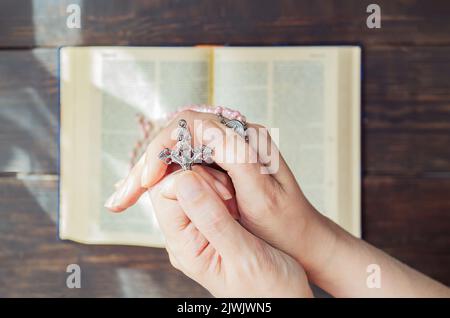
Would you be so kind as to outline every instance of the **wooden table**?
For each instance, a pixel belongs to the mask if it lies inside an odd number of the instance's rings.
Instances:
[[[373,1],[270,1],[266,0],[142,1],[97,0],[93,1],[43,1],[1,0],[0,8],[0,296],[206,296],[207,292],[171,267],[164,250],[134,247],[90,246],[58,241],[56,227],[58,170],[57,166],[58,146],[57,47],[63,45],[193,45],[201,43],[243,45],[322,44],[361,44],[363,48],[363,104],[362,108],[363,172],[363,238],[422,272],[450,285],[450,1],[376,1],[381,7],[382,29],[367,29],[366,24],[366,6]],[[83,27],[79,30],[66,28],[66,6],[71,3],[81,3]],[[66,265],[76,263],[82,267],[82,289],[66,289]]]

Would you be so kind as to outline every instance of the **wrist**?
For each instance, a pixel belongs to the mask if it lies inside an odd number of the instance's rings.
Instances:
[[[304,222],[304,227],[301,231],[297,231],[298,238],[295,240],[301,244],[297,244],[294,256],[298,262],[302,265],[307,273],[310,280],[314,283],[321,281],[327,274],[332,266],[333,260],[338,252],[339,248],[343,243],[342,240],[345,240],[345,236],[342,235],[343,230],[337,225],[309,205],[307,216]]]

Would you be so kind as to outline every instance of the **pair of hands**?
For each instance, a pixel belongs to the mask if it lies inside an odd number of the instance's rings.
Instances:
[[[251,136],[248,144],[220,123],[214,115],[189,111],[180,114],[154,138],[147,150],[126,179],[120,182],[115,193],[107,200],[105,206],[114,212],[120,212],[134,204],[141,195],[149,191],[158,221],[166,239],[166,246],[172,265],[201,284],[215,296],[276,297],[311,297],[312,293],[308,283],[308,276],[313,278],[330,257],[335,238],[324,230],[320,249],[315,249],[314,242],[326,222],[311,206],[302,193],[294,177],[281,156],[270,156],[279,160],[279,169],[269,174],[265,163],[267,154],[260,152],[258,145],[265,143],[276,150],[267,132]],[[215,144],[213,155],[214,160],[224,172],[209,167],[195,166],[192,171],[179,171],[170,173],[171,169],[158,159],[158,153],[165,147],[172,148],[176,142],[172,137],[180,118],[185,119],[192,130],[194,120],[202,120],[202,125],[192,132],[193,138],[202,144]],[[245,158],[235,158],[233,163],[222,159],[234,157],[236,144],[244,150]],[[202,132],[210,128],[217,133],[208,136]],[[249,124],[249,128],[264,130],[261,126]],[[249,160],[253,156],[257,161]]]

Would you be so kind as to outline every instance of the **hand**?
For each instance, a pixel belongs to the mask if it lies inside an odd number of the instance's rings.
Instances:
[[[121,211],[132,205],[147,188],[157,185],[165,176],[167,167],[156,158],[160,150],[165,147],[172,147],[176,142],[169,137],[179,118],[185,118],[191,126],[194,119],[203,119],[203,128],[215,130],[218,134],[208,135],[219,146],[214,148],[214,161],[229,174],[236,192],[237,212],[240,223],[253,234],[295,258],[307,272],[309,279],[333,295],[340,297],[406,297],[448,297],[450,289],[401,263],[372,246],[353,237],[316,211],[302,193],[294,177],[281,156],[275,158],[279,158],[279,169],[272,170],[267,167],[267,156],[257,145],[268,143],[274,153],[278,153],[269,136],[261,126],[250,124],[249,128],[260,128],[264,133],[250,136],[250,142],[246,143],[241,139],[237,139],[237,148],[245,149],[246,158],[238,158],[236,163],[219,160],[227,155],[235,155],[235,142],[229,142],[235,135],[218,123],[215,116],[188,111],[183,113],[154,139],[148,148],[146,153],[117,191],[109,200],[107,207],[114,211]],[[379,289],[366,288],[367,264],[378,264],[383,270],[383,287]],[[271,260],[271,255],[287,255],[273,248],[257,249],[258,244],[250,243],[250,250],[266,250],[255,254],[256,259]],[[196,130],[193,136],[199,141],[207,145],[208,136]],[[268,263],[284,269],[293,269],[290,261]],[[199,281],[214,293],[214,283],[209,287],[209,280],[201,276]],[[195,214],[184,207],[180,200],[181,207],[186,210],[188,217]],[[214,246],[213,240],[208,237],[211,233],[203,236]],[[257,161],[241,160],[256,157]],[[308,294],[305,287],[299,292]],[[264,175],[260,172],[272,172]],[[199,224],[198,231],[203,232]],[[255,241],[260,239],[251,236]],[[216,251],[222,251],[219,246]],[[196,225],[195,220],[191,222]]]
[[[335,242],[334,226],[311,206],[300,189],[293,175],[272,141],[266,129],[259,125],[249,124],[249,131],[258,132],[250,136],[249,144],[231,132],[218,122],[216,116],[186,110],[180,114],[151,142],[145,154],[136,165],[118,190],[111,197],[105,206],[118,213],[134,204],[145,191],[156,184],[166,175],[167,166],[157,158],[159,152],[166,147],[172,148],[177,140],[170,138],[181,117],[187,121],[194,138],[201,144],[214,144],[213,160],[230,175],[236,192],[236,198],[241,223],[252,233],[295,258],[303,265],[313,281],[318,277],[332,255]],[[234,158],[236,142],[238,148],[244,149],[243,157],[236,158],[235,162],[228,162],[222,158]],[[278,170],[268,171],[267,164],[269,159],[278,161]],[[260,144],[268,144],[272,152],[271,157],[261,150]],[[196,131],[192,131],[194,120],[202,120],[202,125]],[[211,134],[204,134],[208,130],[216,132]],[[248,159],[257,157],[256,163]]]
[[[172,265],[177,268],[209,290],[214,296],[229,297],[312,297],[305,272],[297,262],[289,256],[271,246],[247,231],[232,217],[222,199],[211,186],[198,172],[186,171],[172,174],[150,190],[152,202],[161,228],[166,238],[166,245]],[[204,169],[197,166],[197,171]]]

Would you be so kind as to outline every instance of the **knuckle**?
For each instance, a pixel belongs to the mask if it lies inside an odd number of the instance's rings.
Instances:
[[[184,250],[182,244],[174,249],[168,250],[170,264],[176,269],[180,271],[186,275],[190,277],[196,274],[196,270],[195,266],[193,266],[186,256],[185,250]]]
[[[173,120],[174,125],[178,125],[179,120],[184,119],[188,124],[189,126],[193,121],[193,120],[195,117],[195,112],[191,110],[184,110],[178,113],[177,113]]]
[[[248,178],[252,178],[255,172],[255,170],[259,167],[256,165],[257,164],[244,162],[245,163],[237,163],[233,165],[235,169],[229,169],[228,173],[232,180],[238,180],[238,178],[244,178],[242,177]]]
[[[253,124],[249,127],[248,132],[253,138],[263,138],[269,135],[269,130],[266,126],[258,124]]]
[[[214,120],[210,119],[204,119],[202,123],[203,125],[203,129],[210,132],[210,134],[213,133],[216,135],[224,135],[224,132],[220,127]]]
[[[229,224],[230,223],[226,221],[224,214],[218,213],[216,211],[212,210],[208,213],[210,214],[206,221],[205,228],[205,230],[214,235],[223,235],[226,231]]]
[[[185,233],[186,235],[186,239],[184,243],[182,244],[181,249],[182,251],[190,253],[196,257],[200,255],[205,248],[207,246],[208,242],[205,238],[195,227],[191,226],[191,227],[187,228]]]
[[[266,180],[261,184],[262,188],[260,200],[257,200],[256,202],[258,209],[262,213],[270,215],[274,213],[279,210],[280,206],[280,194],[277,187],[271,179]]]
[[[221,128],[220,130],[220,126],[218,122],[217,121],[210,118],[208,118],[203,121],[205,127],[208,128],[213,128],[218,129],[222,134],[223,132]]]
[[[177,116],[177,118],[182,119],[180,118],[187,119],[192,119],[194,116],[195,112],[192,110],[184,110],[180,112]]]
[[[207,144],[213,148],[215,148],[223,144],[224,136],[222,129],[211,119],[205,119],[201,121],[201,125],[198,125],[195,130],[195,135],[203,141],[205,142],[207,141],[211,144]]]
[[[203,191],[197,191],[190,199],[189,205],[194,209],[192,210],[205,210],[208,200],[207,192]]]
[[[216,122],[209,118],[208,118],[203,121],[203,122],[205,126],[210,127],[214,127],[218,126],[216,124]]]
[[[269,211],[274,211],[278,209],[279,205],[279,192],[276,186],[275,187],[272,181],[271,183],[271,180],[266,181],[268,182],[264,182],[264,188],[265,198],[264,202],[266,206]]]
[[[171,253],[169,253],[169,259],[171,266],[178,270],[180,270],[180,268],[179,264]]]
[[[259,124],[253,124],[251,125],[258,129],[267,130],[267,127],[265,125]]]
[[[173,251],[167,244],[167,241],[166,244],[166,250],[169,257],[169,261],[172,266],[178,270],[180,270],[180,265],[176,258],[175,257]]]

